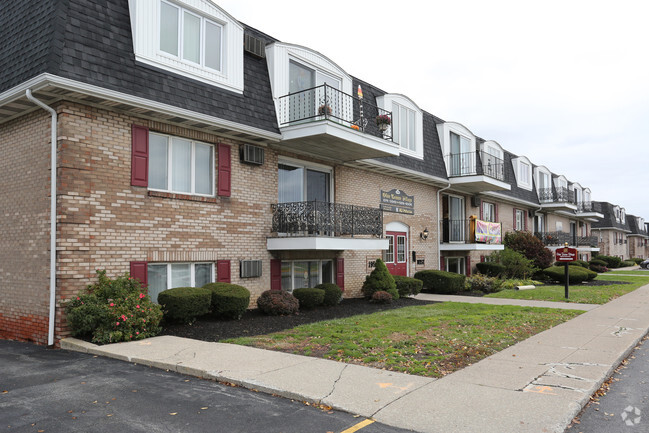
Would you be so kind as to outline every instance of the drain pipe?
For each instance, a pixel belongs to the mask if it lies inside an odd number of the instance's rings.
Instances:
[[[441,255],[440,228],[439,223],[441,222],[440,217],[440,193],[444,191],[449,189],[451,187],[451,183],[449,182],[447,186],[438,190],[437,193],[437,209],[438,231],[437,249],[438,257],[438,266],[442,267],[441,266],[440,264],[441,262]]]
[[[51,192],[50,215],[50,282],[49,286],[50,290],[49,318],[48,337],[48,346],[53,346],[54,342],[55,316],[56,290],[56,214],[57,156],[57,114],[55,110],[33,96],[30,89],[26,89],[26,98],[31,101],[51,114]]]

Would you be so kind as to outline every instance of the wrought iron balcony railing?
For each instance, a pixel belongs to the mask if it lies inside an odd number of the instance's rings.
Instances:
[[[449,154],[445,156],[445,162],[449,173],[449,177],[455,177],[475,175],[485,175],[501,181],[505,180],[504,160],[482,151],[471,152],[454,154]]]
[[[541,240],[546,246],[563,246],[566,242],[571,246],[584,246],[597,247],[598,241],[598,236],[579,236],[566,232],[554,231],[556,232],[535,232],[535,236]]]
[[[578,212],[582,213],[585,212],[591,212],[592,210],[592,202],[588,201],[577,202]]]
[[[382,109],[366,101],[354,97],[328,85],[324,84],[316,87],[286,95],[279,98],[279,119],[280,127],[312,121],[329,120],[379,138],[392,141],[392,113]],[[378,116],[386,121],[377,124]]]
[[[554,189],[550,188],[542,188],[538,190],[539,199],[541,203],[550,203],[554,202],[559,203],[571,203],[576,204],[575,196],[574,192],[565,187],[559,187]]]
[[[443,219],[441,223],[442,229],[442,243],[476,243],[476,233],[479,229],[476,229],[476,219],[459,220],[447,219]],[[501,236],[497,240],[491,238],[488,243],[501,244]],[[500,233],[502,230],[502,225],[500,228]]]
[[[293,236],[341,236],[370,235],[382,238],[383,230],[383,214],[382,209],[318,201],[309,201],[307,202],[296,202],[272,204],[272,232],[285,234]]]

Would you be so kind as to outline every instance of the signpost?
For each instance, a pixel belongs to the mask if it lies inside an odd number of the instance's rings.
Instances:
[[[573,261],[577,260],[577,250],[574,248],[569,248],[566,241],[564,248],[558,248],[555,252],[555,258],[557,262],[563,262],[565,267],[565,298],[568,299],[569,297],[569,263]]]

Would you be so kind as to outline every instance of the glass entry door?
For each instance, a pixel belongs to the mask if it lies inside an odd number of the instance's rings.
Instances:
[[[451,142],[451,176],[460,176],[468,174],[471,167],[471,163],[470,142],[467,138],[451,132],[450,134]]]

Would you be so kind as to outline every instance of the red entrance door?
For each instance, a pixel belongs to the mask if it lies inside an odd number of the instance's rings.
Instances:
[[[385,264],[392,275],[396,275],[407,276],[408,267],[407,264],[407,232],[386,232],[386,236],[389,242],[389,247],[386,253],[386,257]]]

